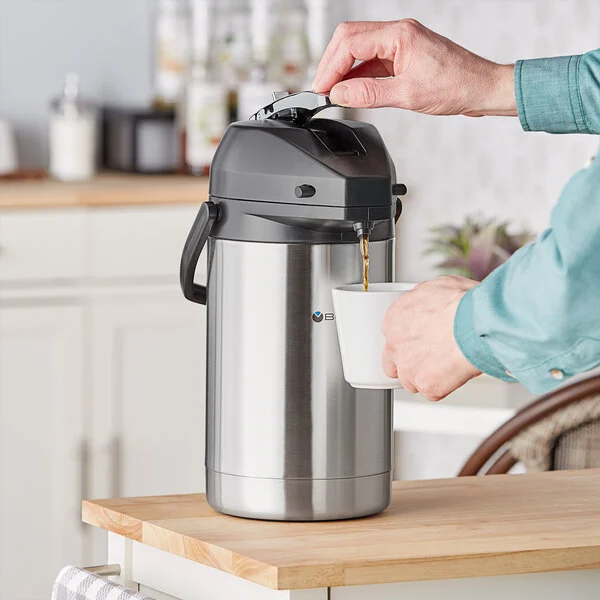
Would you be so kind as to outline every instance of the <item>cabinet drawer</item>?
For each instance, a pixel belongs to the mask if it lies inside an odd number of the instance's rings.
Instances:
[[[84,211],[70,208],[65,210],[9,211],[0,213],[0,281],[4,284],[80,278],[83,274],[85,262],[84,254],[85,224]]]
[[[180,206],[152,207],[130,207],[92,210],[90,216],[91,253],[90,272],[91,277],[138,279],[152,277],[178,278],[180,257],[185,240],[198,211],[199,206]],[[201,261],[198,267],[197,280],[202,281],[205,277],[206,268],[205,261]]]

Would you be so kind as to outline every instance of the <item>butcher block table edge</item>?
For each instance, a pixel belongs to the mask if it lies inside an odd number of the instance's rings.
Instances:
[[[105,207],[186,204],[200,204],[208,199],[208,178],[182,175],[152,175],[101,173],[90,181],[78,183],[65,183],[49,180],[26,182],[0,182],[0,210],[35,209],[46,209],[72,207]]]
[[[394,482],[392,505],[380,515],[363,519],[325,523],[285,523],[253,521],[220,515],[209,507],[203,494],[83,501],[82,513],[84,522],[147,545],[220,570],[272,589],[288,590],[506,575],[600,568],[600,469],[418,481]],[[369,555],[369,546],[378,535],[392,534],[399,521],[402,526],[398,531],[416,534],[415,544],[424,536],[431,539],[431,551],[393,557],[393,544],[382,537],[386,551]],[[325,559],[302,554],[296,561],[283,558],[296,550],[292,546],[303,539],[314,540],[314,548],[323,543],[337,543],[341,553],[350,551],[352,558],[329,556]],[[266,561],[257,557],[273,539],[281,544],[281,560],[277,548],[266,548],[276,556]],[[235,551],[235,545],[248,543],[249,536],[259,542],[257,551]],[[176,529],[202,528],[202,519],[209,519],[206,533],[186,534]],[[444,530],[455,536],[459,533],[458,541],[444,539]],[[475,514],[479,507],[494,509],[486,515]],[[498,538],[494,547],[489,547],[490,534]],[[212,542],[200,538],[216,536],[222,541]],[[436,501],[443,514],[436,519]],[[446,545],[444,551],[435,551],[438,544]],[[360,536],[368,540],[363,551]],[[265,533],[257,537],[256,530],[260,527]],[[282,530],[290,539],[287,545]]]

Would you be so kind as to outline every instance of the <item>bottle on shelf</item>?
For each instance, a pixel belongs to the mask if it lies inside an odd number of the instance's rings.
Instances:
[[[238,108],[238,91],[240,83],[247,80],[251,53],[248,0],[219,0],[215,16],[214,28],[216,33],[214,43],[216,49],[215,56],[215,67],[219,74],[221,79],[227,87],[230,123],[237,120]]]
[[[232,64],[230,84],[230,113],[231,121],[237,121],[240,113],[239,106],[239,100],[240,86],[249,79],[251,70],[252,43],[251,24],[251,14],[248,0],[236,0],[231,18],[233,34],[231,45],[231,52]]]
[[[279,21],[277,29],[277,34],[274,39],[272,58],[274,64],[279,64],[279,68],[281,81],[287,91],[292,92],[302,91],[305,87],[306,75],[309,63],[309,54],[307,30],[307,16],[306,7],[303,0],[285,0],[281,5],[279,12]]]
[[[330,11],[330,4],[329,0],[306,0],[307,6],[307,22],[308,42],[310,61],[306,73],[306,77],[303,89],[310,90],[320,61],[326,48],[332,33],[330,25],[331,25],[329,17]],[[344,108],[340,107],[333,107],[326,109],[323,114],[323,118],[338,119],[342,119],[346,118],[346,112]]]
[[[273,0],[251,0],[251,24],[250,29],[252,37],[251,65],[247,79],[240,84],[238,95],[238,107],[237,120],[247,119],[261,108],[271,102],[273,93],[284,89],[280,83],[271,76],[271,70],[269,66],[269,60],[271,49],[273,14]]]
[[[154,108],[174,109],[180,100],[185,82],[185,74],[189,64],[190,54],[190,37],[189,26],[190,16],[188,0],[155,0],[154,55]]]
[[[63,181],[83,181],[93,177],[96,169],[97,131],[97,111],[95,106],[81,97],[79,79],[77,74],[72,73],[67,75],[62,95],[52,101],[49,126],[49,173],[54,178]]]
[[[309,90],[315,75],[320,59],[324,52],[329,38],[329,31],[327,15],[327,0],[306,0],[307,12],[307,22],[308,42],[310,62],[307,71],[306,85]]]
[[[185,125],[183,145],[187,172],[196,175],[207,175],[217,146],[229,122],[227,96],[227,86],[216,76],[211,59],[211,31],[214,5],[212,0],[192,0],[192,60],[184,98],[181,107]]]

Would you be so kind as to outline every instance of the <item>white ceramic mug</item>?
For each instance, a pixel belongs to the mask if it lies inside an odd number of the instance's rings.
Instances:
[[[371,283],[366,293],[362,283],[335,288],[332,292],[336,323],[345,379],[352,387],[366,389],[392,389],[401,387],[399,380],[386,377],[382,365],[382,358],[385,345],[385,338],[381,330],[385,315],[390,306],[404,294],[414,288],[416,284],[404,283]]]
[[[16,145],[14,133],[8,121],[0,118],[0,175],[5,175],[10,174],[18,169],[17,158]]]

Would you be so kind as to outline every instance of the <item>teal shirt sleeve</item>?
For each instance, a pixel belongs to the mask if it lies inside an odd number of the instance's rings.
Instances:
[[[515,64],[515,93],[519,118],[524,131],[545,131],[551,133],[577,133],[600,134],[600,49],[581,55],[520,61]]]
[[[551,226],[536,242],[517,251],[510,259],[464,296],[457,310],[454,326],[455,338],[465,357],[482,372],[509,381],[518,380],[534,393],[546,393],[570,377],[600,365],[600,157],[573,178],[564,189],[552,213]],[[558,133],[600,133],[600,49],[581,56],[553,58],[518,62],[515,71],[515,92],[520,120],[525,130]]]

